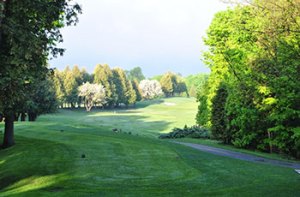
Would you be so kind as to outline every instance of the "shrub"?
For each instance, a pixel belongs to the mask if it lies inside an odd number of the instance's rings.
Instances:
[[[195,125],[191,127],[187,127],[186,124],[183,129],[179,128],[174,128],[172,131],[172,132],[166,134],[162,134],[158,137],[161,139],[165,139],[180,138],[188,137],[193,138],[210,138],[208,129],[205,128],[201,126]]]

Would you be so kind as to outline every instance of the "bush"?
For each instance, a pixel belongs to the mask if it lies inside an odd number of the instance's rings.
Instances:
[[[174,128],[172,131],[172,132],[166,134],[162,134],[158,137],[161,139],[165,139],[180,138],[188,137],[193,138],[209,138],[209,131],[201,126],[195,125],[191,127],[187,127],[186,124],[183,129],[179,128]]]

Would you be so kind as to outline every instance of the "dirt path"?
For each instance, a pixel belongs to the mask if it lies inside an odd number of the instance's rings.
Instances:
[[[254,162],[259,163],[268,164],[278,166],[287,167],[295,169],[300,169],[300,165],[299,163],[289,162],[271,159],[267,159],[262,157],[250,155],[249,154],[241,153],[233,151],[223,149],[219,148],[212,147],[204,145],[195,144],[191,143],[179,142],[173,142],[180,144],[191,147],[198,150],[211,153],[217,155],[234,158],[236,159]]]

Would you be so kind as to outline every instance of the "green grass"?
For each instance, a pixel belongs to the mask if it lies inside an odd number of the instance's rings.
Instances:
[[[16,123],[16,146],[0,151],[0,196],[217,196],[300,196],[300,176],[291,169],[246,162],[205,153],[180,145],[156,138],[160,132],[169,132],[174,126],[181,127],[185,124],[192,125],[196,114],[197,104],[193,99],[181,98],[173,98],[156,101],[149,101],[138,104],[137,109],[103,111],[97,110],[87,113],[81,110],[63,110],[56,114],[40,116],[37,122]],[[112,128],[122,129],[122,133],[112,132]],[[0,130],[3,130],[3,123],[1,123]],[[0,135],[0,141],[4,137]],[[84,153],[85,158],[81,158]]]

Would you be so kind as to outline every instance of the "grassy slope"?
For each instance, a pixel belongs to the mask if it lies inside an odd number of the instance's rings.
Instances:
[[[42,116],[37,122],[16,123],[16,137],[17,145],[9,149],[0,151],[0,196],[37,196],[41,195],[70,196],[84,196],[107,195],[111,196],[130,195],[142,196],[165,195],[173,195],[177,196],[188,195],[228,195],[251,196],[255,195],[276,196],[296,196],[300,194],[300,176],[291,169],[261,165],[212,155],[194,150],[190,148],[156,139],[158,132],[165,132],[175,126],[193,125],[196,105],[193,99],[173,98],[164,101],[170,103],[176,103],[175,106],[166,105],[162,99],[151,106],[149,102],[141,103],[138,110],[98,111],[88,113],[81,111],[63,111],[59,114]],[[125,132],[132,132],[132,135],[112,132],[111,128],[120,128]],[[80,157],[85,154],[85,158]]]

